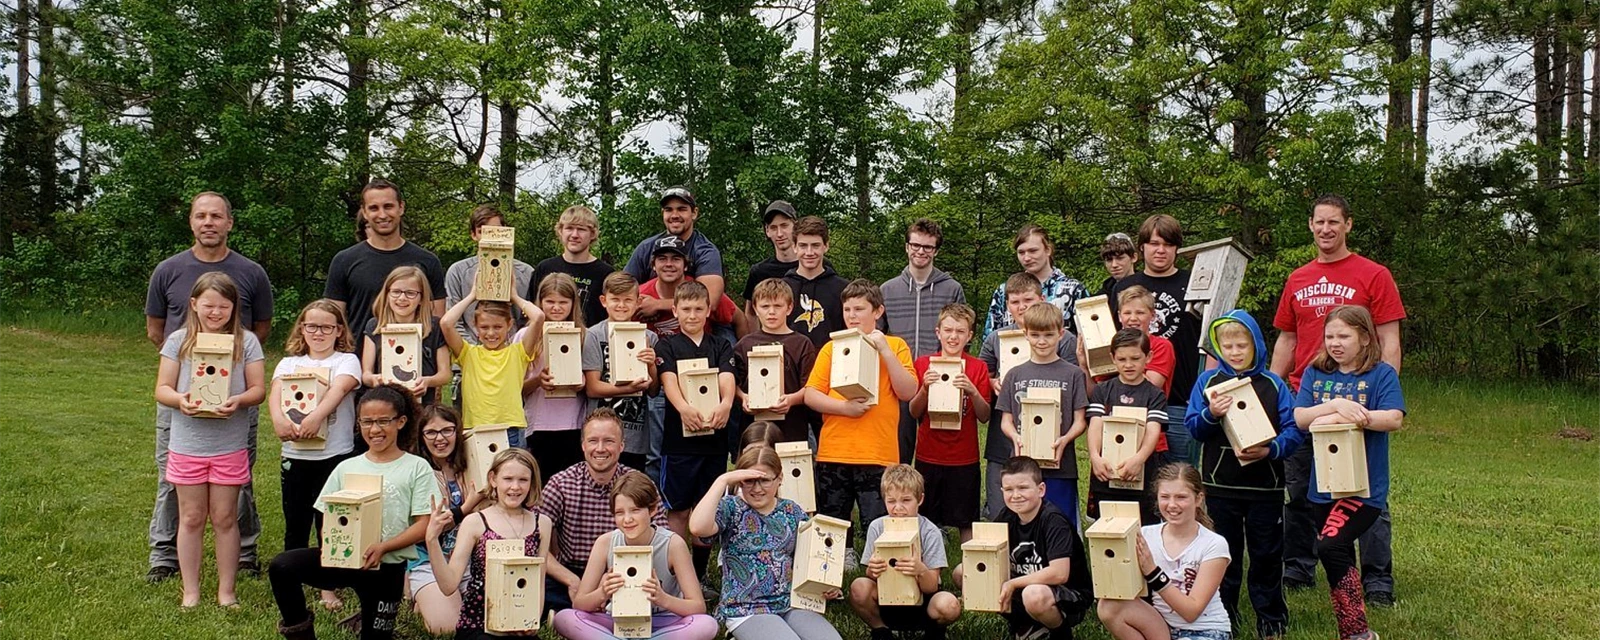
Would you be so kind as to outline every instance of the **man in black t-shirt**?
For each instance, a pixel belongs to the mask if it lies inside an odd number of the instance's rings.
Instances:
[[[1198,450],[1182,423],[1191,389],[1200,371],[1203,360],[1199,345],[1202,331],[1199,318],[1185,310],[1186,289],[1191,272],[1177,267],[1177,254],[1183,243],[1183,232],[1178,220],[1164,214],[1157,214],[1145,219],[1138,231],[1138,240],[1143,255],[1144,269],[1117,282],[1110,300],[1115,317],[1117,295],[1131,286],[1143,286],[1156,297],[1156,309],[1151,334],[1168,339],[1174,348],[1176,364],[1168,395],[1168,427],[1166,431],[1169,449],[1169,460],[1198,464]]]
[[[359,332],[371,317],[372,304],[382,292],[384,281],[394,268],[407,265],[417,266],[426,274],[430,288],[435,295],[431,312],[436,317],[444,314],[445,271],[436,255],[420,246],[405,240],[401,234],[405,205],[398,186],[386,180],[374,179],[362,188],[361,218],[365,231],[365,239],[337,253],[329,267],[324,296],[335,301],[343,310],[352,332]],[[358,357],[363,347],[358,341],[356,348]]]

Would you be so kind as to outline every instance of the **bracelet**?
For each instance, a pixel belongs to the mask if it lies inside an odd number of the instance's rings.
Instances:
[[[1170,580],[1158,567],[1149,574],[1145,576],[1146,585],[1150,594],[1155,594],[1159,592],[1169,585]]]

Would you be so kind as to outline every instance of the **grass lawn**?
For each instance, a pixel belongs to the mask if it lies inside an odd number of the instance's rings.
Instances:
[[[143,338],[136,313],[77,317],[11,317],[0,323],[0,406],[11,408],[0,421],[0,477],[6,481],[0,496],[0,638],[266,638],[274,636],[276,614],[265,579],[240,580],[242,610],[226,612],[212,605],[180,613],[178,580],[146,586],[146,528],[154,492],[152,389],[157,353]],[[1374,627],[1387,638],[1543,638],[1594,639],[1600,632],[1600,501],[1596,501],[1600,444],[1557,437],[1563,426],[1600,430],[1600,405],[1591,391],[1520,384],[1457,383],[1409,377],[1404,381],[1411,414],[1395,445],[1393,514],[1399,606],[1370,613]],[[256,495],[265,524],[260,544],[264,561],[282,546],[275,450],[269,429],[263,429]],[[1290,594],[1291,638],[1323,640],[1335,634],[1325,591]],[[1004,627],[990,614],[968,614],[953,628],[953,638],[1003,638]],[[865,638],[865,628],[839,603],[829,613],[848,638]],[[402,618],[402,637],[425,637],[415,617]],[[1108,637],[1092,619],[1078,627],[1079,638]],[[322,637],[347,638],[324,615],[318,625]]]

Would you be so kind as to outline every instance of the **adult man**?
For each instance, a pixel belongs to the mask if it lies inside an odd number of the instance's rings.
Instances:
[[[188,222],[195,240],[192,247],[161,262],[151,275],[146,301],[147,338],[159,348],[172,332],[182,327],[189,307],[191,290],[198,276],[218,270],[231,276],[241,295],[236,312],[242,323],[264,343],[270,332],[274,298],[266,272],[259,264],[229,249],[226,242],[234,222],[230,203],[222,194],[206,191],[193,197]],[[176,538],[178,515],[176,492],[165,476],[173,409],[158,404],[156,416],[156,456],[158,487],[148,535],[150,547],[147,581],[160,582],[177,572]],[[239,492],[238,520],[241,548],[239,572],[246,575],[259,575],[256,542],[262,526],[253,501],[253,485],[247,482]],[[252,467],[256,457],[256,407],[251,408],[248,454]]]
[[[1346,242],[1353,223],[1346,199],[1337,195],[1325,195],[1315,200],[1309,224],[1317,251],[1317,259],[1295,270],[1287,280],[1273,324],[1280,332],[1272,352],[1271,371],[1288,380],[1297,391],[1302,372],[1322,347],[1323,318],[1329,310],[1345,304],[1366,307],[1373,316],[1383,360],[1399,371],[1402,357],[1399,325],[1406,315],[1395,281],[1386,267],[1350,251]],[[1292,589],[1313,586],[1316,573],[1315,538],[1317,526],[1306,498],[1312,461],[1311,447],[1302,447],[1284,464],[1289,498],[1285,511],[1284,584]],[[1390,513],[1386,509],[1368,531],[1358,539],[1366,601],[1377,606],[1393,605],[1392,534]]]
[[[1053,266],[1054,245],[1047,231],[1038,225],[1030,223],[1023,226],[1014,237],[1013,247],[1022,270],[1032,275],[1040,282],[1044,301],[1054,305],[1062,310],[1065,325],[1071,333],[1076,334],[1074,315],[1076,301],[1090,296],[1087,289],[1080,281],[1069,277]],[[1021,321],[1012,317],[1007,308],[1005,287],[1003,283],[992,295],[984,333],[985,338],[996,330]]]
[[[1198,445],[1194,443],[1183,424],[1189,394],[1201,368],[1202,361],[1199,343],[1202,330],[1199,318],[1183,309],[1190,272],[1177,267],[1178,252],[1183,242],[1183,231],[1179,222],[1169,215],[1158,214],[1148,217],[1139,227],[1137,239],[1144,259],[1143,270],[1124,277],[1115,284],[1110,301],[1116,316],[1118,294],[1129,287],[1140,286],[1150,291],[1155,297],[1155,315],[1150,334],[1168,339],[1174,348],[1176,364],[1170,384],[1168,399],[1168,428],[1166,432],[1171,460],[1198,464]]]
[[[750,266],[742,296],[744,301],[742,309],[748,315],[754,315],[753,299],[755,287],[762,281],[773,278],[781,278],[790,270],[798,266],[798,254],[795,246],[794,227],[797,216],[795,209],[790,203],[782,200],[774,200],[766,206],[763,212],[763,223],[764,233],[773,246],[773,256]]]
[[[546,607],[553,611],[570,608],[572,597],[576,592],[596,539],[616,528],[611,505],[611,488],[616,477],[634,470],[618,462],[623,446],[622,422],[615,412],[607,408],[597,408],[586,417],[582,430],[581,444],[584,461],[551,476],[544,487],[541,500],[535,510],[553,520],[553,537],[552,546],[555,562],[546,562]],[[655,526],[666,527],[665,513],[657,510],[652,519]]]
[[[565,208],[555,226],[556,235],[563,248],[563,253],[540,262],[534,270],[524,299],[538,300],[536,289],[545,277],[553,273],[563,273],[571,276],[577,285],[579,294],[577,302],[581,307],[585,323],[592,326],[606,318],[607,314],[599,299],[601,284],[614,270],[613,266],[594,255],[591,250],[599,235],[597,214],[587,206],[575,205]]]
[[[435,254],[413,243],[407,242],[401,235],[405,205],[398,186],[386,180],[374,179],[365,185],[361,192],[361,220],[365,227],[365,239],[336,254],[329,267],[324,296],[336,302],[343,310],[350,327],[358,331],[372,315],[371,308],[374,301],[382,292],[384,281],[394,268],[405,265],[416,265],[426,274],[430,288],[435,292],[446,290],[444,269]],[[444,299],[435,297],[432,312],[435,316],[442,316],[446,308]],[[358,341],[356,351],[359,357],[363,345]]]
[[[637,245],[624,269],[642,283],[656,277],[651,261],[659,239],[671,235],[685,242],[689,257],[688,274],[706,286],[711,300],[719,300],[725,292],[725,282],[720,251],[705,235],[694,228],[699,215],[699,209],[693,195],[686,187],[674,186],[663,192],[660,203],[665,231],[645,239]],[[672,311],[671,297],[663,299],[641,299],[640,315]]]
[[[474,253],[452,264],[446,272],[444,292],[445,301],[444,308],[452,307],[466,297],[474,288],[479,258]],[[469,216],[469,233],[475,245],[480,239],[483,226],[505,226],[503,214],[494,205],[478,205]],[[522,261],[513,258],[513,287],[519,291],[529,290],[531,284],[536,282],[535,268]],[[479,344],[472,321],[475,303],[457,324],[458,333],[470,344]],[[515,321],[520,325],[522,321],[520,310],[513,306],[512,311]],[[525,299],[532,300],[536,299],[525,294]]]
[[[961,284],[946,273],[934,267],[933,262],[942,242],[942,230],[936,221],[921,217],[907,227],[905,249],[908,262],[901,274],[883,283],[880,288],[884,299],[885,311],[879,329],[905,340],[911,349],[914,360],[929,355],[936,355],[941,351],[936,329],[941,310],[950,303],[965,303],[966,299]],[[919,421],[910,414],[909,398],[902,408],[899,430],[900,461],[909,464],[913,462]]]

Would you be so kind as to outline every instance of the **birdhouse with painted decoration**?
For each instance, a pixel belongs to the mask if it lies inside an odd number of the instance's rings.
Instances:
[[[892,517],[886,519],[882,533],[874,543],[873,559],[885,560],[889,568],[879,576],[877,583],[879,604],[883,606],[902,605],[920,605],[923,599],[917,578],[902,573],[896,568],[900,563],[921,557],[919,517]]]
[[[1031,357],[1031,348],[1026,338],[1025,330],[1017,329],[1012,329],[997,332],[998,380],[1004,380],[1011,369],[1018,365],[1028,362]]]
[[[783,477],[779,487],[779,497],[793,501],[808,513],[814,513],[816,509],[816,495],[813,472],[813,454],[808,443],[803,442],[784,442],[776,444],[775,449],[781,461]]]
[[[484,630],[493,633],[527,632],[539,630],[544,606],[544,558],[526,556],[526,542],[522,539],[485,541],[484,610]]]
[[[1137,541],[1140,534],[1140,508],[1138,502],[1102,501],[1100,505],[1101,517],[1085,531],[1088,547],[1093,587],[1096,597],[1115,600],[1135,600],[1147,590],[1138,564]]]
[[[624,578],[624,585],[612,595],[610,611],[614,623],[613,635],[620,638],[649,638],[652,634],[652,606],[644,587],[652,572],[652,548],[647,545],[613,547],[612,552],[613,561],[611,571]]]
[[[1009,559],[1010,555],[1008,526],[1004,523],[988,522],[973,522],[973,538],[962,544],[963,608],[968,611],[1001,612],[1000,597],[1002,586],[1010,577]]]
[[[487,301],[510,301],[514,281],[513,259],[514,239],[514,229],[509,227],[485,226],[480,228],[478,252],[478,262],[474,285],[474,291],[477,299]]]
[[[200,401],[195,416],[210,418],[225,418],[218,411],[231,395],[231,381],[233,375],[242,375],[242,372],[235,372],[235,359],[234,355],[235,337],[229,334],[197,333],[190,355],[189,385],[183,399],[188,402]]]
[[[647,328],[644,323],[632,322],[610,322],[607,329],[608,338],[610,382],[617,385],[649,379],[648,364],[639,360],[638,353],[648,347],[646,334]],[[637,397],[641,393],[628,394]]]
[[[324,495],[320,499],[324,506],[324,511],[321,535],[321,566],[331,568],[362,569],[366,550],[382,540],[382,512],[383,476],[372,474],[345,473],[342,477],[341,490]]]
[[[1230,445],[1236,453],[1245,449],[1270,442],[1277,436],[1266,410],[1262,405],[1254,389],[1251,377],[1233,379],[1206,389],[1207,396],[1215,394],[1231,396],[1231,403],[1222,420],[1222,427]],[[1241,465],[1253,464],[1254,460],[1248,462],[1240,461]]]
[[[396,383],[406,386],[413,384],[422,377],[421,347],[423,336],[423,327],[419,324],[386,324],[378,330],[377,337],[379,344],[379,373],[384,383]]]
[[[772,421],[781,420],[782,416],[765,410],[778,405],[784,393],[783,359],[784,355],[782,344],[755,345],[746,357],[748,373],[746,394],[750,408],[756,411],[755,419]]]
[[[1137,455],[1147,422],[1142,418],[1136,418],[1128,416],[1109,415],[1101,418],[1102,424],[1100,455],[1113,469]],[[1142,490],[1144,486],[1143,471],[1141,466],[1134,480],[1113,479],[1108,482],[1109,487],[1120,489]]]
[[[1335,499],[1350,497],[1370,497],[1370,492],[1364,430],[1353,424],[1328,424],[1310,426],[1313,443],[1314,467],[1318,491],[1329,494]]]
[[[278,377],[275,383],[279,385],[279,405],[285,416],[295,425],[300,425],[311,411],[315,409],[325,396],[328,389],[328,368],[299,368],[295,372]],[[314,437],[288,441],[292,450],[316,451],[325,449],[328,425],[335,417],[331,414],[323,423]]]
[[[1200,327],[1210,327],[1212,322],[1226,313],[1236,308],[1247,265],[1253,255],[1231,237],[1184,247],[1178,251],[1179,257],[1191,257],[1193,261],[1189,281],[1185,290],[1185,310],[1201,319]],[[1208,336],[1202,335],[1197,346],[1202,349],[1208,346]],[[1186,348],[1186,345],[1173,345],[1177,348]]]
[[[514,427],[502,424],[498,425],[480,425],[467,431],[468,477],[474,481],[480,489],[488,487],[489,469],[497,455],[510,448],[508,430]]]
[[[1021,399],[1019,412],[1014,425],[1018,432],[1021,446],[1021,455],[1033,458],[1044,468],[1060,468],[1054,447],[1055,440],[1061,436],[1061,388],[1029,387],[1025,397]]]
[[[830,375],[831,389],[847,399],[866,399],[868,405],[874,406],[878,403],[879,355],[876,349],[867,342],[865,334],[857,329],[847,329],[831,333],[832,347]]]
[[[817,514],[801,524],[796,533],[797,538],[792,577],[791,605],[821,613],[825,611],[826,601],[823,596],[825,592],[842,587],[845,551],[849,546],[848,530],[850,525],[848,521]]]
[[[584,385],[584,375],[582,369],[582,338],[584,331],[571,322],[545,322],[543,329],[543,345],[546,362],[546,371],[551,375],[551,387],[546,389],[545,397],[564,398],[575,397],[577,393]]]
[[[964,393],[952,382],[965,371],[963,359],[959,357],[952,358],[936,356],[929,359],[929,370],[939,375],[939,380],[928,385],[927,400],[927,411],[929,415],[930,427],[934,429],[960,430],[964,400]]]
[[[1112,313],[1109,298],[1103,295],[1078,300],[1075,304],[1075,318],[1079,333],[1078,338],[1082,346],[1087,360],[1086,364],[1091,375],[1096,376],[1111,374],[1116,372],[1116,367],[1112,357],[1112,342],[1118,325]]]

